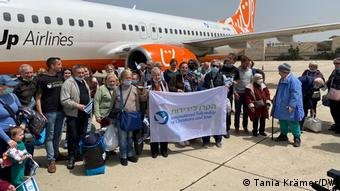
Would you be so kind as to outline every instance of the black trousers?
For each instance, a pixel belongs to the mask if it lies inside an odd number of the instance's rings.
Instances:
[[[330,108],[331,114],[335,123],[335,130],[336,132],[340,132],[340,101],[337,101],[329,100],[330,104]]]
[[[151,153],[154,154],[158,154],[159,152],[163,153],[167,153],[168,151],[168,142],[152,142],[154,143],[150,143],[151,149]]]
[[[72,157],[76,157],[80,152],[79,147],[79,143],[81,139],[85,134],[88,126],[89,115],[86,114],[82,112],[78,112],[78,117],[73,117],[67,116],[67,121],[66,119],[67,127],[67,136],[68,154],[69,158]]]
[[[265,125],[266,119],[261,117],[262,118],[254,118],[253,123],[253,133],[257,133],[258,131],[258,123],[260,123],[259,132],[262,133],[265,131]]]
[[[227,122],[226,127],[227,133],[230,129],[231,125],[231,113],[227,113],[227,119],[226,117]],[[232,93],[230,97],[228,97],[228,98],[230,102],[231,106],[231,110],[233,106],[233,95]]]

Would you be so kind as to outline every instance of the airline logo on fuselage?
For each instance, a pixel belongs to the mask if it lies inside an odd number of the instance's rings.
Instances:
[[[27,45],[34,46],[52,46],[63,47],[67,46],[69,47],[73,45],[74,44],[73,42],[74,36],[67,36],[62,34],[61,32],[56,35],[49,31],[44,32],[44,33],[29,31],[27,35],[25,35],[24,42],[23,40],[22,46],[29,46]],[[18,34],[10,34],[8,29],[5,29],[3,33],[2,38],[0,41],[0,46],[5,45],[7,50],[9,50],[14,46],[18,44],[20,39]]]

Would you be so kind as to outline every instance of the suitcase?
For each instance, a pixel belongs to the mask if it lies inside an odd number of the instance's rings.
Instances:
[[[81,154],[83,155],[85,173],[86,176],[91,176],[95,175],[104,174],[105,172],[105,158],[106,156],[104,148],[103,139],[99,134],[93,133],[89,133],[81,140],[80,145]]]

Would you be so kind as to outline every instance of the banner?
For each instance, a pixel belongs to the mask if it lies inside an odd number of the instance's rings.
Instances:
[[[215,135],[222,135],[226,134],[226,102],[228,89],[224,86],[203,91],[186,93],[163,92],[157,91],[150,91],[149,97],[151,142],[178,142],[200,137]]]

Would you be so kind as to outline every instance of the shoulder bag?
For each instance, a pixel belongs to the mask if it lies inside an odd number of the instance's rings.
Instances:
[[[120,98],[121,112],[119,116],[120,126],[120,128],[124,131],[133,131],[138,130],[142,128],[141,113],[136,111],[137,112],[130,112],[124,111],[125,106],[130,95],[132,88],[130,88],[130,90],[123,106],[123,100],[124,102],[122,88],[120,85]]]

